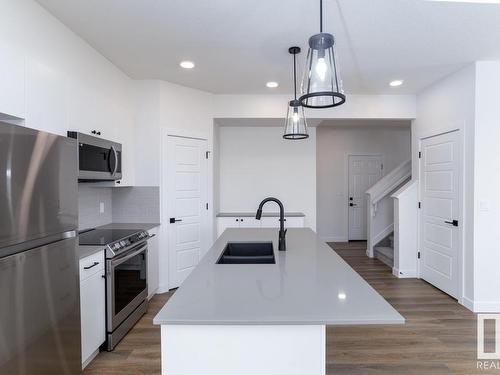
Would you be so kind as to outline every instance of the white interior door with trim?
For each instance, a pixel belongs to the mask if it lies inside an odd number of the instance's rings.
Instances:
[[[179,287],[207,250],[209,229],[208,224],[208,212],[207,208],[208,198],[208,163],[206,158],[207,144],[206,140],[179,137],[175,136],[167,136],[167,184],[166,188],[167,200],[167,212],[170,219],[168,224],[169,262],[169,288]]]
[[[382,155],[349,155],[348,158],[348,213],[348,240],[367,240],[367,216],[366,191],[378,181],[382,177],[383,169]]]
[[[420,195],[422,205],[420,219],[420,241],[421,247],[420,272],[423,279],[452,296],[458,299],[460,274],[459,265],[459,257],[461,253],[461,206],[460,202],[462,178],[461,170],[462,162],[462,151],[460,133],[457,131],[423,139],[421,145],[420,174]]]

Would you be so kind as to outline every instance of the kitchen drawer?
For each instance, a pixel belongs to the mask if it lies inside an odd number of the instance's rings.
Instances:
[[[80,280],[84,280],[103,270],[105,268],[105,264],[104,249],[94,254],[81,259],[80,260]]]

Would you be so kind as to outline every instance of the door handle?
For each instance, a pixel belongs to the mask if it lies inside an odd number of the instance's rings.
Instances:
[[[181,219],[170,218],[170,223],[182,222],[181,221],[183,220]]]
[[[458,220],[453,220],[451,221],[445,221],[445,223],[450,224],[456,227],[458,227]]]
[[[353,207],[357,206],[357,204],[351,203],[349,203],[349,206]]]
[[[98,265],[99,263],[100,262],[95,262],[90,266],[86,266],[85,265],[84,270],[86,270],[90,269]]]
[[[113,168],[110,167],[111,174],[114,176],[116,173],[118,166],[118,155],[116,150],[114,146],[111,146],[111,151],[112,151],[114,155],[115,163]]]

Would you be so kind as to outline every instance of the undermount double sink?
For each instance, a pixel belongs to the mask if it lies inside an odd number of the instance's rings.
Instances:
[[[272,242],[228,242],[217,262],[217,264],[276,264]]]

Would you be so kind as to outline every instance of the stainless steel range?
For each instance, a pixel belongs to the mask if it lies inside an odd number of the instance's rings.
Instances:
[[[79,246],[85,245],[94,246],[104,245],[106,260],[106,325],[107,333],[106,350],[111,351],[147,310],[147,256],[148,250],[147,241],[150,237],[147,231],[115,229],[95,229],[79,234]]]

